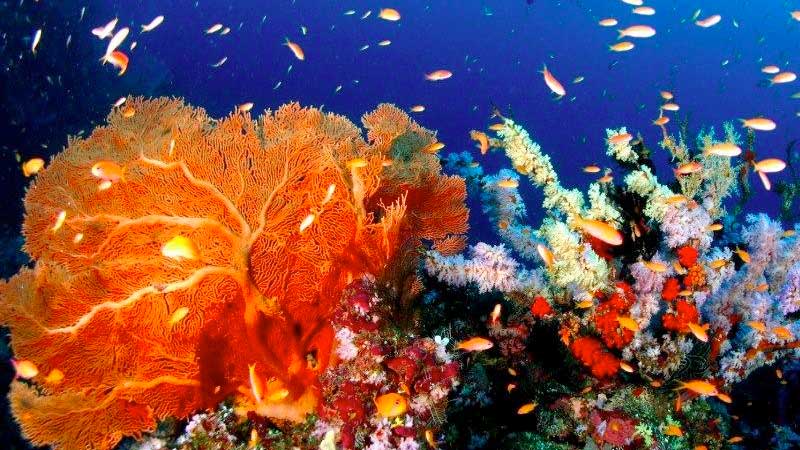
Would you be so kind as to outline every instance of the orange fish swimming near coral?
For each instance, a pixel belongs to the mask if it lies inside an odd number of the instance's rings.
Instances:
[[[493,342],[485,338],[479,337],[474,337],[458,343],[456,348],[469,352],[478,352],[488,350],[494,347]]]
[[[373,400],[379,415],[386,418],[391,418],[399,416],[405,413],[408,409],[408,399],[403,395],[396,393],[388,393],[377,397]]]

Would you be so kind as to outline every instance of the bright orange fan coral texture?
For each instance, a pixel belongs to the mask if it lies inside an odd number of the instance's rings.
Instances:
[[[328,318],[347,283],[365,273],[408,284],[421,244],[457,239],[468,228],[464,181],[443,175],[437,158],[419,151],[436,137],[389,104],[364,117],[368,140],[344,117],[290,103],[255,120],[241,111],[218,121],[176,99],[127,99],[136,114],[126,118],[117,110],[85,140],[73,139],[31,186],[25,198],[25,248],[36,263],[0,285],[0,322],[9,327],[15,356],[33,361],[40,370],[32,385],[15,381],[10,394],[11,407],[26,436],[35,444],[50,444],[59,449],[112,448],[122,437],[154,428],[155,420],[169,416],[184,417],[234,394],[263,415],[297,421],[318,405],[317,374],[331,362],[332,334]],[[275,378],[290,394],[274,403],[242,397],[250,388],[248,365],[255,364],[256,379]],[[123,177],[102,188],[91,168],[100,161],[110,161],[124,169]],[[161,249],[178,235],[196,249],[196,257],[177,257]],[[44,377],[54,368],[64,373],[61,382],[47,384]],[[53,226],[62,210],[67,216],[60,229]]]

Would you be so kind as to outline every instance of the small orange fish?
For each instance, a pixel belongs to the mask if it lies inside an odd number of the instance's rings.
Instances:
[[[493,342],[487,339],[480,337],[474,337],[463,341],[457,344],[457,348],[469,352],[477,352],[484,351],[490,349],[494,346]]]
[[[582,309],[586,309],[590,308],[594,306],[594,302],[591,300],[585,300],[578,302],[576,305],[577,308]]]
[[[717,394],[717,398],[721,401],[725,403],[730,404],[732,403],[732,398],[728,395],[720,392],[720,393]]]
[[[793,229],[788,229],[783,232],[782,237],[786,238],[794,236],[796,233],[797,232]]]
[[[598,173],[602,170],[599,166],[595,165],[588,165],[582,168],[583,172],[588,173]]]
[[[623,41],[609,46],[609,50],[615,52],[626,52],[631,50],[635,48],[635,45],[631,42],[627,41]]]
[[[793,72],[786,71],[788,72],[781,72],[777,74],[770,80],[770,84],[780,84],[792,82],[797,79],[797,75]]]
[[[622,370],[629,373],[633,373],[634,372],[634,368],[628,363],[624,361],[620,361],[619,365]]]
[[[514,179],[508,178],[509,179],[504,179],[497,181],[497,186],[501,187],[502,188],[514,189],[518,187],[519,186],[519,182],[518,181]]]
[[[541,244],[537,244],[537,251],[542,259],[546,266],[549,267],[555,262],[555,258],[551,250],[545,246]]]
[[[767,158],[760,161],[754,163],[754,169],[759,172],[768,173],[774,173],[782,171],[786,168],[786,164],[783,160],[776,158]]]
[[[490,323],[491,325],[495,325],[499,323],[500,318],[502,309],[502,305],[498,303],[494,307],[490,315]]]
[[[38,375],[39,372],[37,366],[32,362],[28,360],[18,360],[12,359],[11,361],[16,373],[16,378],[28,379],[32,378]]]
[[[489,143],[488,136],[484,133],[473,129],[470,133],[470,138],[477,142],[477,147],[482,155],[484,155],[488,152],[489,148]]]
[[[682,275],[686,274],[687,272],[686,268],[683,267],[679,262],[680,261],[674,261],[673,264],[673,268],[676,272],[677,274]]]
[[[613,176],[609,174],[607,174],[597,179],[599,180],[596,180],[600,183],[608,183],[612,181],[613,181]]]
[[[693,295],[693,291],[685,289],[678,292],[678,294],[679,296],[686,297]]]
[[[678,104],[670,102],[671,103],[666,103],[661,106],[661,109],[667,111],[674,112],[679,110],[680,108]]]
[[[512,368],[509,367],[507,370],[508,374],[512,376],[517,376],[518,374],[516,370]]]
[[[709,327],[709,324],[700,325],[695,323],[688,323],[687,325],[691,333],[699,340],[703,342],[708,342],[709,338],[707,331]]]
[[[506,126],[502,123],[494,123],[496,124],[491,124],[488,128],[489,130],[494,131],[499,131],[504,129],[505,127]]]
[[[62,210],[57,214],[54,225],[51,227],[51,231],[54,232],[58,231],[63,225],[65,221],[67,214],[66,210]]]
[[[180,235],[176,235],[162,246],[161,251],[162,255],[169,258],[179,260],[184,259],[193,260],[198,258],[198,251],[195,245],[189,238]]]
[[[688,202],[689,199],[684,195],[674,195],[666,198],[664,202],[668,205],[673,205],[682,204]]]
[[[741,442],[745,439],[741,436],[735,436],[728,439],[727,442],[732,444]]]
[[[680,166],[674,171],[676,176],[683,175],[687,175],[691,174],[696,173],[702,170],[703,168],[702,164],[697,161],[691,161]]]
[[[640,328],[638,323],[632,318],[628,316],[618,316],[616,319],[619,324],[621,328],[631,330],[629,331],[635,332],[639,331]]]
[[[670,121],[669,117],[665,116],[662,116],[653,121],[653,124],[658,126],[662,126],[666,124]]]
[[[409,109],[411,112],[420,113],[425,111],[425,106],[421,105],[415,105],[409,108]]]
[[[662,386],[663,384],[661,381],[657,380],[653,380],[649,383],[652,387],[657,388],[658,388]]]
[[[400,12],[395,9],[391,8],[384,8],[379,11],[378,17],[388,21],[399,21],[401,18]]]
[[[678,437],[684,436],[682,431],[681,428],[675,425],[667,425],[664,430],[664,435]]]
[[[760,180],[767,191],[771,190],[771,183],[766,173],[759,171],[755,171],[758,175]]]
[[[507,393],[511,393],[513,390],[517,388],[517,384],[515,383],[509,383],[507,386]]]
[[[421,150],[422,152],[430,154],[435,154],[440,150],[445,147],[445,144],[437,141],[427,145]]]
[[[250,386],[252,395],[256,402],[260,404],[263,399],[263,395],[264,389],[263,382],[257,374],[255,368],[256,370],[256,363],[248,364]]]
[[[438,448],[438,442],[432,429],[426,429],[424,435],[428,446],[434,449]]]
[[[605,27],[612,27],[617,25],[618,24],[618,20],[614,18],[604,18],[598,22],[599,25]]]
[[[564,96],[566,92],[563,86],[548,69],[546,65],[544,65],[542,72],[545,83],[550,90],[560,98]]]
[[[706,227],[707,230],[712,232],[719,231],[723,229],[723,224],[719,223],[715,223]]]
[[[747,322],[746,322],[748,326],[758,331],[763,333],[766,332],[766,326],[764,322],[758,321],[749,321]]]
[[[425,75],[425,78],[430,81],[440,81],[448,79],[452,77],[453,73],[448,70],[440,69],[429,73]]]
[[[775,371],[777,379],[782,379],[783,377],[783,373],[781,369],[776,369]]]
[[[767,65],[761,69],[762,73],[769,74],[777,74],[780,72],[780,68],[778,66],[774,65]]]
[[[618,40],[624,37],[645,38],[649,38],[655,35],[656,31],[653,27],[646,25],[635,25],[618,31],[619,31]]]
[[[25,177],[30,177],[38,173],[45,165],[45,161],[41,158],[31,158],[21,165],[23,174]]]
[[[387,39],[386,39],[378,42],[378,46],[386,46],[390,45],[392,41]]]
[[[774,328],[773,327],[772,331],[774,335],[780,339],[786,340],[790,340],[794,338],[793,334],[791,332],[787,327],[783,326],[778,326]]]
[[[291,41],[286,37],[284,43],[291,51],[297,60],[304,61],[305,57],[303,49],[296,43]]]
[[[399,416],[405,413],[408,409],[408,401],[406,397],[397,393],[389,393],[378,396],[374,400],[378,414],[383,417],[387,418],[391,418]]]
[[[608,139],[609,143],[616,145],[617,144],[624,144],[630,142],[633,138],[633,136],[629,133],[623,133],[621,134],[617,134],[613,136],[612,136]]]
[[[180,307],[175,310],[171,315],[169,319],[169,325],[172,326],[184,319],[189,313],[189,308],[184,306],[185,307]]]
[[[654,8],[646,6],[638,6],[632,10],[633,13],[639,15],[650,16],[655,15],[656,11]]]
[[[110,53],[106,59],[113,66],[119,69],[118,76],[122,76],[126,71],[128,67],[129,63],[129,58],[123,51],[115,50]]]
[[[703,28],[709,28],[717,24],[721,21],[721,16],[718,14],[716,14],[700,20],[695,21],[695,24]]]
[[[709,263],[709,267],[713,269],[718,269],[723,267],[727,265],[728,262],[729,261],[723,258],[719,258],[721,259],[714,260]]]
[[[299,228],[299,232],[302,233],[310,226],[311,226],[314,221],[316,217],[314,214],[308,214],[303,220],[300,224]]]
[[[744,127],[759,131],[771,131],[776,129],[776,123],[768,118],[758,117],[759,118],[744,119],[740,119]]]
[[[124,175],[125,169],[112,161],[107,161],[100,161],[94,164],[91,169],[91,174],[102,181],[108,181],[112,183],[120,181],[124,181]]]
[[[366,167],[368,164],[366,160],[362,158],[356,158],[349,160],[347,163],[347,167],[351,169],[351,170],[354,169]]]
[[[237,106],[237,111],[242,112],[248,112],[253,109],[254,103],[252,102],[247,102]]]
[[[749,253],[747,251],[738,248],[734,251],[744,263],[749,263],[751,260]]]
[[[136,112],[135,108],[129,105],[124,108],[121,112],[122,117],[125,118],[130,118],[134,116]]]
[[[685,382],[679,382],[680,385],[679,390],[688,390],[693,392],[701,396],[716,396],[718,393],[717,387],[713,384],[707,381],[703,380],[696,379]]]
[[[531,413],[536,408],[537,404],[536,402],[530,402],[532,403],[527,403],[518,408],[517,413],[519,415],[525,415]]]
[[[614,227],[602,221],[591,219],[584,219],[580,217],[575,217],[573,220],[574,224],[585,232],[594,237],[610,245],[621,245],[623,242],[623,235]]]
[[[54,367],[48,374],[45,379],[45,383],[57,385],[64,379],[64,373],[60,370]]]
[[[709,147],[704,150],[704,156],[712,155],[730,157],[734,157],[740,155],[742,151],[740,147],[735,144],[731,142],[724,142],[715,144]]]
[[[666,272],[667,268],[667,266],[663,263],[655,261],[642,261],[643,265],[648,269],[654,272],[661,273]]]
[[[669,91],[660,91],[660,95],[663,100],[668,101],[672,100],[674,97],[674,95]]]

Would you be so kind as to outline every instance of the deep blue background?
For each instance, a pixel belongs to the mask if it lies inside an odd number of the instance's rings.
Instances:
[[[62,71],[82,70],[91,83],[88,92],[75,91],[67,98],[76,103],[91,102],[88,117],[57,123],[39,134],[3,143],[4,162],[13,168],[7,202],[19,205],[23,183],[11,156],[16,149],[26,157],[50,153],[64,145],[65,136],[104,118],[112,101],[125,94],[178,95],[220,117],[240,103],[251,100],[258,111],[294,100],[344,114],[357,122],[359,116],[384,101],[404,107],[422,103],[428,110],[414,117],[426,127],[436,129],[448,152],[474,148],[467,131],[487,127],[491,102],[513,110],[513,117],[525,126],[550,155],[566,186],[585,188],[594,176],[582,174],[580,168],[589,163],[611,164],[604,154],[604,128],[625,125],[656,149],[660,131],[650,123],[658,116],[659,90],[671,89],[682,108],[669,128],[674,131],[678,117],[689,115],[691,130],[739,118],[766,115],[778,123],[777,131],[757,134],[758,157],[783,156],[787,142],[800,136],[798,104],[790,95],[800,90],[800,82],[766,88],[760,68],[768,63],[799,72],[800,23],[791,19],[788,11],[800,8],[800,1],[648,1],[658,12],[650,17],[632,15],[632,7],[617,0],[535,0],[531,6],[525,1],[308,1],[148,1],[89,2],[83,21],[77,21],[82,3],[60,3],[61,21],[45,23],[39,58],[56,55],[64,60]],[[124,46],[138,40],[127,75],[118,78],[112,68],[96,62],[107,46],[89,33],[115,16],[133,31]],[[658,29],[655,38],[635,40],[637,48],[627,53],[608,52],[608,45],[616,42],[616,29],[599,27],[596,21],[607,16],[619,18],[621,27],[643,22]],[[554,101],[538,72],[545,62],[566,87],[568,100]],[[755,176],[751,178],[758,194],[747,210],[777,213],[777,196],[765,193]],[[703,17],[719,12],[723,22],[708,30],[695,26],[689,18],[700,5]],[[303,46],[307,60],[298,62],[282,43],[286,36]],[[30,33],[5,38],[27,42],[39,25],[35,9],[49,6],[31,5]],[[435,83],[424,80],[424,73],[441,68],[453,71],[453,78]],[[399,23],[377,19],[378,10],[391,5],[403,14]],[[167,16],[163,24],[152,33],[138,34],[139,26],[160,14]],[[491,171],[509,164],[501,153],[478,159]],[[538,194],[523,186],[532,218],[540,217]],[[63,34],[72,33],[73,47],[89,49],[90,57],[63,51]],[[204,35],[205,29],[218,21],[232,28],[228,36]],[[35,78],[57,73],[38,73],[35,61],[25,67],[27,72],[8,75]],[[666,170],[667,153],[659,149],[654,153],[663,177],[672,178]],[[19,223],[20,211],[7,208],[2,222]],[[24,118],[34,127],[44,111],[31,109]],[[473,230],[486,225],[474,211]],[[225,55],[229,59],[221,68],[209,67]],[[40,140],[61,143],[40,149]],[[389,47],[376,46],[382,38],[393,41]],[[581,85],[570,82],[577,75],[586,77]],[[359,19],[366,10],[373,10],[370,18]],[[348,9],[356,9],[356,15],[342,15]],[[309,33],[303,37],[299,27],[306,26]],[[787,175],[772,176],[774,182]]]

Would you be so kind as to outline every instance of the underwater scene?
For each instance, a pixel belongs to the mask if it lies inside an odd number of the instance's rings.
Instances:
[[[0,449],[109,450],[423,450],[800,449],[800,81],[800,0],[184,0],[0,0],[0,394]]]

